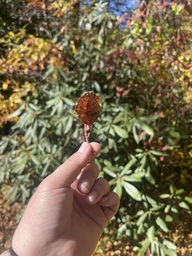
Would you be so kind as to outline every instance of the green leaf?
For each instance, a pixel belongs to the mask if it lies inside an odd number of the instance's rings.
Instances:
[[[164,244],[167,248],[175,250],[177,249],[177,246],[171,242],[165,239],[163,241],[163,246]]]
[[[8,201],[8,204],[11,204],[16,201],[19,196],[18,194],[19,188],[17,184],[16,186],[15,186],[11,189]]]
[[[73,118],[71,117],[69,118],[67,119],[69,120],[67,120],[64,132],[64,134],[66,134],[71,130],[73,123]]]
[[[64,97],[64,102],[70,106],[74,106],[74,103],[71,99]]]
[[[138,173],[134,173],[130,175],[124,177],[124,180],[131,182],[141,182],[142,181],[142,177],[146,176],[145,175],[145,173],[143,172],[136,172]]]
[[[116,170],[116,168],[112,166],[111,167],[109,166],[105,167],[104,166],[103,170],[105,173],[114,178],[118,177],[117,176],[117,174],[113,171]]]
[[[161,193],[160,198],[165,199],[165,198],[169,198],[171,196],[168,194],[162,194]]]
[[[173,194],[174,194],[175,190],[172,184],[169,186],[170,193]]]
[[[167,248],[164,244],[165,243],[162,243],[158,241],[157,244],[156,250],[157,248],[161,250],[160,251],[158,250],[159,251],[158,255],[160,255],[160,254],[164,256],[164,255],[177,256],[176,252],[172,249]]]
[[[143,210],[139,210],[136,214],[138,216],[140,216],[144,214],[144,211]]]
[[[148,215],[148,214],[146,211],[145,213],[141,215],[137,221],[137,226],[138,226],[142,223],[144,223]]]
[[[122,184],[119,182],[117,182],[115,188],[114,187],[114,192],[116,192],[120,199],[122,196]]]
[[[59,100],[58,104],[57,102],[57,114],[60,115],[62,114],[64,107],[63,101],[62,100]]]
[[[122,110],[118,115],[116,115],[113,121],[114,124],[122,121],[124,114]]]
[[[174,251],[171,249],[167,249],[166,251],[166,255],[173,256],[178,256],[178,254]]]
[[[150,241],[147,239],[143,241],[142,242],[142,246],[139,250],[137,256],[143,256],[145,252],[146,252],[150,245]]]
[[[163,243],[158,241],[157,243],[156,250],[157,252],[157,249],[159,253],[157,254],[160,255],[164,255],[162,256],[166,255],[173,256],[177,256],[177,255],[173,250],[166,247]]]
[[[143,156],[140,161],[142,167],[144,167],[147,161],[147,159],[146,155],[143,155]]]
[[[138,135],[136,131],[136,126],[133,126],[133,135],[135,140],[138,145],[139,143],[140,140]]]
[[[153,185],[157,184],[156,183],[156,182],[151,173],[150,166],[148,166],[147,171],[145,176],[148,181]]]
[[[184,198],[185,200],[186,201],[191,204],[192,204],[192,197],[185,196]]]
[[[108,138],[108,143],[109,149],[113,149],[111,148],[116,147],[116,141],[114,139],[110,138]]]
[[[142,223],[138,226],[137,233],[138,234],[142,234],[144,230],[144,223]]]
[[[128,135],[127,131],[116,125],[113,125],[113,127],[117,135],[122,138],[128,138]]]
[[[154,155],[160,156],[164,156],[167,155],[162,152],[153,150],[150,150],[150,153]]]
[[[167,205],[166,206],[164,210],[165,213],[168,213],[171,208],[171,205],[169,204]]]
[[[13,118],[19,116],[22,112],[23,108],[22,107],[18,107],[20,108],[17,108],[17,110],[10,114],[10,118]]]
[[[169,215],[166,215],[165,217],[165,221],[168,222],[172,222],[173,221],[173,217]]]
[[[171,209],[171,211],[178,214],[178,209],[174,206],[172,206]]]
[[[149,202],[153,207],[154,205],[157,206],[157,202],[152,198],[149,196],[145,196],[147,202]]]
[[[12,168],[12,173],[20,174],[23,173],[24,169],[25,169],[25,165],[23,164],[21,163],[23,162],[19,162],[19,164],[13,165]]]
[[[166,224],[162,218],[158,217],[157,216],[156,222],[159,227],[165,232],[168,232],[169,231]]]
[[[184,193],[184,189],[180,189],[176,190],[176,194],[175,192],[176,195],[183,194]]]
[[[132,158],[125,166],[122,171],[121,174],[122,175],[123,175],[128,171],[129,171],[132,166],[136,163],[137,159],[136,158]]]
[[[141,201],[141,195],[137,188],[131,184],[127,182],[122,182],[122,184],[125,190],[131,197],[137,201]]]
[[[39,158],[36,156],[32,154],[30,156],[31,160],[35,163],[33,164],[39,165],[40,163]]]
[[[129,45],[130,47],[133,42],[133,39],[129,37],[129,39],[128,37],[124,43],[127,48],[129,48]]]
[[[169,131],[169,133],[172,138],[179,139],[181,138],[181,136],[178,132],[171,130],[173,131]]]
[[[43,79],[47,79],[46,78],[54,73],[56,69],[53,65],[52,67],[49,67],[44,75],[43,74]]]
[[[184,202],[180,202],[179,205],[181,208],[188,210],[190,210],[189,206]]]
[[[154,132],[152,128],[146,124],[142,124],[141,127],[146,133],[152,137],[154,136]]]
[[[29,197],[30,195],[30,191],[22,184],[21,183],[20,188],[22,190],[24,197],[25,195],[24,202],[25,200],[25,199]]]
[[[114,138],[115,136],[115,132],[113,127],[112,126],[109,130],[109,134],[113,136]]]
[[[147,231],[146,233],[148,238],[151,243],[153,242],[155,233],[155,227],[153,226],[151,226]]]
[[[32,103],[29,103],[28,105],[32,110],[36,111],[36,112],[40,110],[40,107],[39,106]]]

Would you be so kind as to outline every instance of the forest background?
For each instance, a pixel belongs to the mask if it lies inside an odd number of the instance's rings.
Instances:
[[[26,203],[38,184],[61,163],[78,148],[82,140],[83,129],[74,111],[75,102],[84,92],[93,91],[101,98],[102,112],[92,129],[91,140],[101,142],[102,151],[96,161],[112,188],[119,194],[121,201],[119,212],[106,229],[94,255],[192,255],[191,207],[192,203],[192,93],[191,85],[192,81],[192,32],[191,23],[192,5],[190,0],[166,1],[162,0],[134,1],[115,1],[43,0],[23,1],[0,0],[0,182],[1,186],[0,193],[0,252],[9,246],[11,235]]]

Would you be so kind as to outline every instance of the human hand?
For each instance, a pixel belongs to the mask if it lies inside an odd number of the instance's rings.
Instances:
[[[96,164],[91,162],[100,151],[100,145],[94,142],[92,143],[83,143],[78,151],[74,154],[51,174],[43,180],[30,200],[23,217],[15,232],[12,242],[12,246],[15,252],[20,256],[89,256],[93,253],[104,228],[109,220],[114,216],[118,209],[119,205],[119,199],[117,195],[109,190],[109,185],[106,179],[102,178],[98,178],[99,170]]]

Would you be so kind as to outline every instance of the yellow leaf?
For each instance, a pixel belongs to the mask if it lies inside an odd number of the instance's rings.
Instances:
[[[11,37],[15,38],[15,35],[13,31],[11,31],[8,33]]]
[[[9,99],[10,105],[13,106],[15,104],[21,104],[22,102],[22,100],[18,94],[12,94]]]
[[[71,40],[71,47],[74,54],[78,53],[77,52],[75,45],[73,40]]]
[[[8,82],[7,81],[2,84],[2,88],[3,90],[7,90],[8,88]]]

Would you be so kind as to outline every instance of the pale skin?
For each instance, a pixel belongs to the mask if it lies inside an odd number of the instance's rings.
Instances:
[[[89,143],[84,142],[81,146],[79,150],[70,157],[41,183],[32,197],[29,202],[25,212],[13,236],[12,243],[12,247],[18,256],[81,256],[91,256],[96,248],[98,241],[102,234],[104,228],[108,222],[115,214],[119,207],[119,199],[115,192],[110,191],[109,185],[106,179],[102,178],[98,178],[99,172],[98,166],[92,161],[99,153],[101,149],[99,144],[95,142]],[[11,255],[7,250],[1,256]]]

